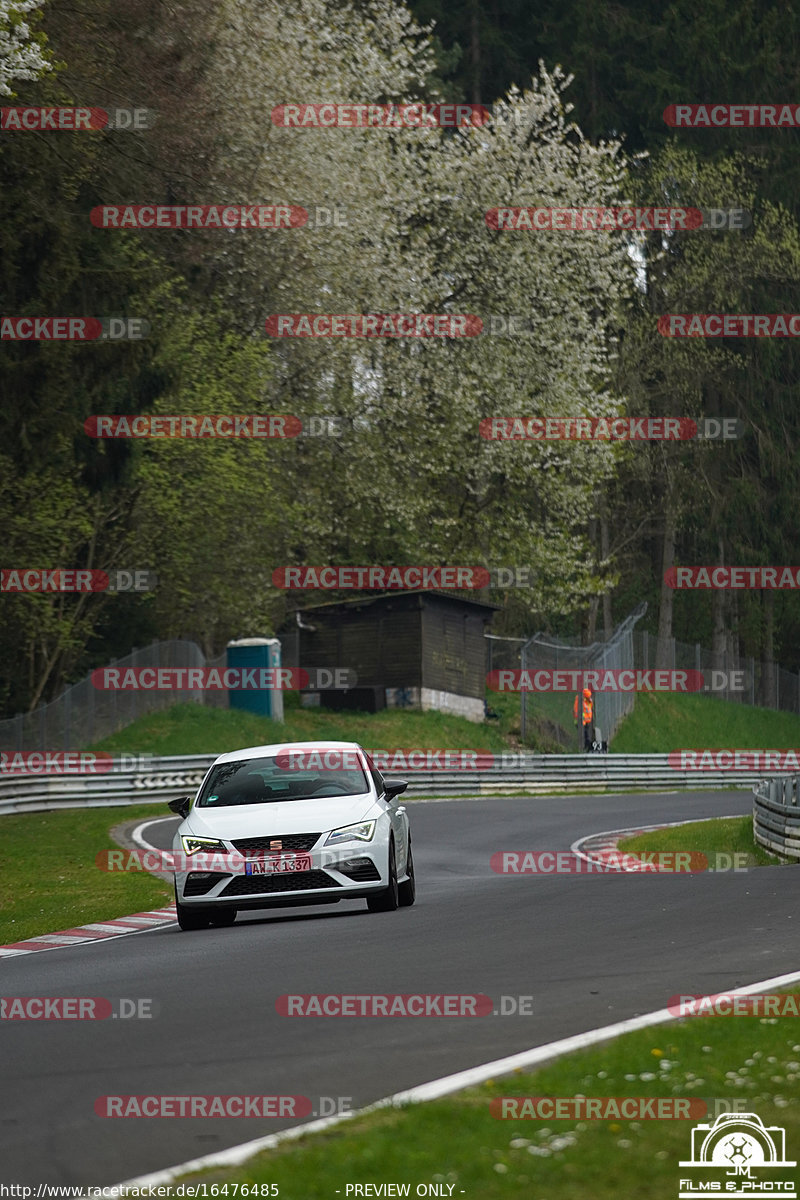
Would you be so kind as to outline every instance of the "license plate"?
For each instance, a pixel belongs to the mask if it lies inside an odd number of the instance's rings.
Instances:
[[[279,856],[249,860],[245,864],[245,872],[251,875],[280,873],[287,872],[303,872],[312,870],[311,856],[307,854],[299,854],[290,856]]]

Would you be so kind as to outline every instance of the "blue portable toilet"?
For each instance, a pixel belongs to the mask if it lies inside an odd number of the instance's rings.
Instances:
[[[239,669],[281,668],[281,646],[279,638],[266,638],[256,637],[233,640],[227,644],[227,667]],[[284,718],[282,689],[250,689],[229,689],[229,707],[244,710],[282,722]]]

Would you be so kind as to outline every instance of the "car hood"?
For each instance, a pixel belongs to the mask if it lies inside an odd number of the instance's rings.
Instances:
[[[216,809],[195,807],[180,828],[181,832],[230,840],[260,835],[323,832],[360,821],[377,813],[376,803],[368,794],[227,807]]]

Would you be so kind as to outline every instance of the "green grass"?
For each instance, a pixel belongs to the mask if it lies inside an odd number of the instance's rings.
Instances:
[[[729,702],[713,697],[691,694],[642,693],[637,696],[633,712],[623,721],[609,748],[611,752],[621,754],[664,753],[679,749],[781,748],[788,749],[800,746],[800,716]]]
[[[377,713],[337,712],[320,708],[301,708],[296,693],[285,694],[285,722],[279,723],[250,713],[187,703],[147,715],[87,748],[118,753],[150,753],[161,756],[228,752],[245,746],[282,741],[328,739],[356,741],[368,748],[407,748],[478,749],[496,751],[523,749],[520,734],[520,694],[489,692],[486,699],[499,718],[478,723],[436,711],[385,709]],[[639,694],[633,713],[623,721],[610,746],[612,754],[665,753],[678,749],[781,748],[800,747],[800,716],[735,704],[703,695]],[[578,753],[577,738],[572,720],[573,696],[565,694],[531,694],[528,698],[528,733],[524,749],[539,753]]]
[[[239,1168],[181,1175],[179,1182],[201,1179],[211,1183],[277,1184],[281,1200],[329,1200],[337,1191],[344,1200],[346,1184],[408,1183],[413,1197],[418,1183],[454,1183],[453,1195],[492,1200],[670,1200],[678,1193],[679,1161],[689,1157],[691,1120],[598,1121],[497,1119],[490,1114],[490,1099],[507,1096],[687,1097],[741,1104],[743,1111],[756,1111],[766,1125],[776,1124],[786,1129],[787,1158],[795,1158],[800,1136],[800,1022],[793,1018],[699,1017],[625,1035],[599,1047],[565,1056],[531,1073],[518,1073],[439,1101],[374,1112],[260,1154]],[[537,1040],[534,1021],[530,1041]]]
[[[3,838],[0,844],[0,945],[90,922],[102,921],[153,908],[162,908],[174,898],[171,886],[144,872],[104,872],[95,865],[96,853],[114,847],[108,832],[112,826],[125,820],[159,815],[151,805],[132,806],[7,815],[0,817]]]
[[[529,730],[540,744],[546,745],[547,752],[556,753],[581,753],[578,731],[574,723],[573,709],[575,693],[527,693],[527,722]]]
[[[519,727],[519,696],[500,696],[501,704],[491,704],[500,715],[500,720],[479,723],[437,711],[386,709],[376,713],[338,712],[321,708],[300,708],[296,696],[286,697],[285,720],[281,723],[239,710],[219,709],[189,702],[149,714],[89,748],[114,753],[152,753],[159,756],[194,754],[224,753],[248,746],[284,741],[333,740],[355,741],[367,748],[421,748],[507,750],[512,746],[508,731]]]
[[[737,865],[775,865],[781,863],[778,858],[768,852],[754,840],[752,815],[742,817],[724,818],[693,822],[660,830],[655,830],[620,841],[619,850],[628,853],[659,851],[697,851],[705,853],[713,865],[716,854],[746,856],[735,860]],[[727,860],[723,860],[719,864],[720,869]]]

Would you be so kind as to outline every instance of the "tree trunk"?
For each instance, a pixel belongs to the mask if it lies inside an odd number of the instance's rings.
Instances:
[[[776,707],[776,669],[774,659],[774,591],[770,589],[765,589],[762,594],[763,623],[762,644],[762,652],[763,662],[761,682],[763,705],[767,707]]]
[[[596,639],[597,616],[600,602],[599,597],[594,597],[590,600],[588,613],[587,636],[587,644],[593,643]]]
[[[727,649],[728,645],[726,627],[727,593],[721,589],[715,589],[712,594],[712,669],[717,670],[722,670],[726,668]],[[719,540],[718,566],[724,565],[725,552],[723,542]]]
[[[479,0],[471,0],[470,7],[470,50],[472,74],[472,103],[481,105],[481,49],[479,19]]]
[[[665,583],[664,578],[665,573],[674,566],[675,556],[676,528],[675,516],[667,499],[662,548],[662,565],[656,659],[656,669],[670,669],[673,665],[672,643],[674,590]]]
[[[613,630],[613,625],[611,595],[609,591],[605,591],[602,598],[603,610],[603,623],[605,639],[609,641]],[[609,527],[607,513],[605,509],[599,518],[600,530],[601,556],[604,561],[608,559],[610,548]]]

